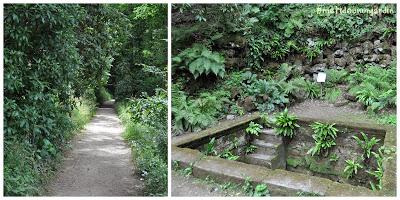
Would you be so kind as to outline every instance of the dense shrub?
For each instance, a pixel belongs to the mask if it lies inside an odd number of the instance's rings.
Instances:
[[[141,98],[132,99],[129,101],[117,103],[117,110],[119,115],[125,126],[124,137],[132,146],[135,162],[145,179],[146,192],[151,195],[166,195],[167,189],[167,182],[168,175],[167,158],[168,154],[167,139],[167,94],[165,90],[157,90],[156,95],[150,96],[143,94]]]

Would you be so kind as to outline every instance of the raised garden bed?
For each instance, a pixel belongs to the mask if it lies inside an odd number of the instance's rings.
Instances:
[[[373,151],[377,151],[380,146],[395,147],[396,141],[395,128],[386,126],[340,121],[330,121],[307,118],[299,118],[297,122],[300,126],[292,139],[282,139],[281,144],[268,133],[271,129],[264,130],[267,138],[262,135],[257,137],[246,134],[245,130],[249,123],[259,121],[260,117],[257,113],[221,123],[209,129],[196,133],[173,138],[172,160],[178,162],[183,167],[192,166],[193,175],[201,177],[211,176],[222,181],[234,181],[242,184],[248,177],[255,183],[267,183],[272,196],[295,196],[298,192],[302,192],[328,196],[369,196],[373,195],[382,196],[395,196],[396,180],[395,159],[388,160],[383,163],[384,173],[382,181],[382,190],[372,191],[369,184],[374,181],[373,177],[362,169],[350,179],[345,178],[343,171],[346,165],[345,160],[355,159],[363,154],[363,150],[358,145],[352,136],[361,137],[360,132],[364,132],[369,138],[374,137],[381,140],[374,146]],[[331,149],[328,155],[322,156],[312,156],[306,153],[314,145],[313,132],[309,125],[316,121],[324,123],[336,123],[335,127],[339,130],[336,140],[336,146]],[[257,144],[262,148],[255,150],[253,156],[246,152],[246,148],[251,144]],[[363,164],[374,170],[376,160],[372,157],[365,160]],[[206,152],[209,143],[214,138],[214,156],[206,156],[211,152]],[[215,154],[222,155],[226,149],[231,149],[232,156],[225,159],[215,156]],[[337,159],[331,159],[333,155],[337,155]],[[265,161],[260,155],[269,158]],[[272,157],[267,152],[274,152]],[[396,158],[393,152],[391,157]]]

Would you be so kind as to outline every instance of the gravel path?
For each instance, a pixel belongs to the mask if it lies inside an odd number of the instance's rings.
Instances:
[[[72,142],[72,150],[66,154],[62,167],[48,186],[48,195],[53,196],[142,196],[143,184],[134,173],[133,164],[131,161],[131,156],[130,149],[121,136],[123,128],[114,110],[108,103],[106,107],[99,108],[93,119],[86,125],[82,134],[77,136]]]

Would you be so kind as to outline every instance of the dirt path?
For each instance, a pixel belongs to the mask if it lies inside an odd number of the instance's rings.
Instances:
[[[366,111],[361,110],[355,106],[351,104],[343,106],[337,107],[327,102],[319,100],[307,100],[303,102],[296,104],[288,109],[289,111],[297,116],[308,117],[323,119],[328,119],[347,122],[351,121],[356,122],[365,123],[365,122],[377,124],[374,120],[370,119],[366,113]]]
[[[130,149],[121,136],[123,128],[114,110],[108,103],[106,107],[99,108],[93,119],[85,127],[82,134],[76,137],[72,142],[72,150],[67,153],[62,166],[59,170],[54,179],[49,185],[48,190],[48,195],[53,196],[142,196],[142,192],[143,184],[137,176],[133,175],[133,165],[131,161]]]

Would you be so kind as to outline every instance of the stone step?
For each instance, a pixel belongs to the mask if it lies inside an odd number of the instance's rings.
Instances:
[[[274,154],[278,153],[277,149],[284,145],[283,144],[282,142],[275,142],[275,143],[258,139],[254,139],[252,142],[253,145],[257,146],[257,151],[256,149],[255,153],[270,154]]]
[[[276,156],[264,154],[257,154],[253,153],[245,156],[243,162],[256,165],[264,166],[272,169],[273,168],[273,164],[272,163],[275,157]]]
[[[274,129],[263,129],[256,138],[261,140],[275,142],[282,142],[282,137],[276,135],[276,133]]]

